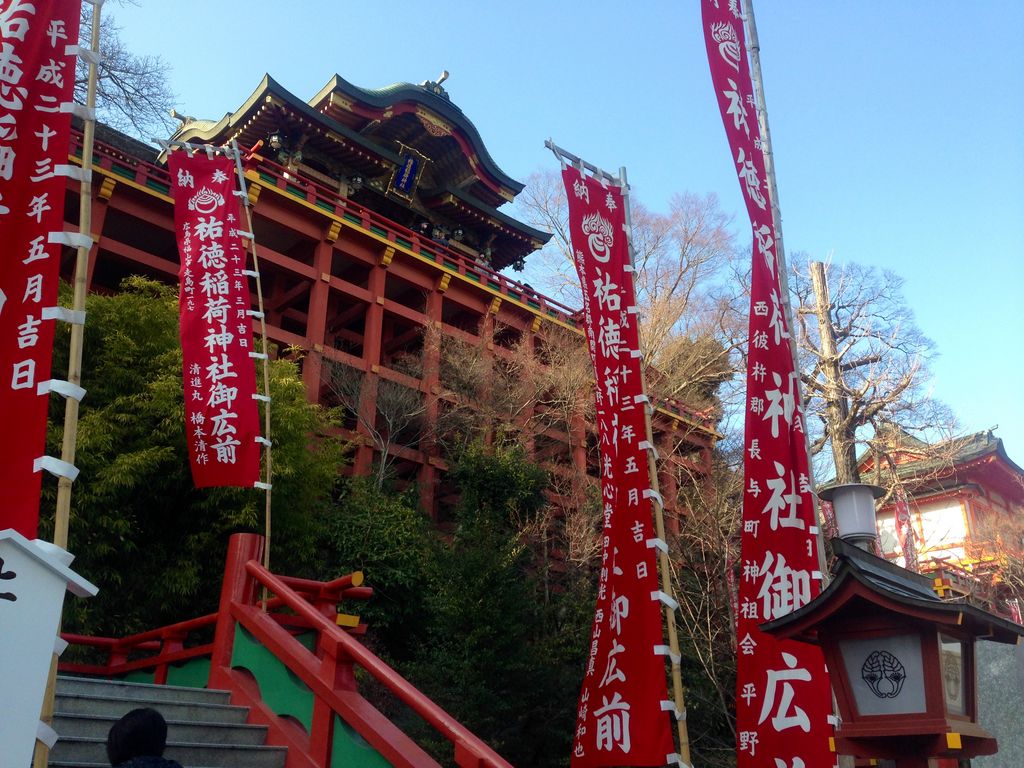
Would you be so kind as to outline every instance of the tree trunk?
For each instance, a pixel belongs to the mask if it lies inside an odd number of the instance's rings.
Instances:
[[[856,464],[854,428],[849,419],[849,404],[844,392],[843,381],[833,328],[829,295],[824,266],[822,262],[811,262],[810,275],[815,298],[816,315],[818,320],[822,369],[825,380],[825,394],[827,426],[835,468],[837,483],[842,484],[861,482]]]

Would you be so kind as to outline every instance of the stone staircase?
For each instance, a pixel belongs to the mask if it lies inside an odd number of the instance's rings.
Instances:
[[[107,731],[120,717],[136,707],[151,707],[159,711],[169,723],[166,758],[175,760],[187,768],[284,768],[286,748],[264,746],[266,728],[246,724],[248,709],[229,705],[228,692],[183,687],[165,686],[58,676],[53,727],[61,737],[50,752],[49,767],[54,768],[109,768],[105,748]]]

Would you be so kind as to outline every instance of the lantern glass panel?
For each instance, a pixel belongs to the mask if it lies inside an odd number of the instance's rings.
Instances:
[[[965,697],[964,654],[962,641],[949,636],[940,634],[940,661],[943,683],[943,691],[946,708],[950,714],[966,715]]]
[[[859,715],[886,715],[926,712],[924,676],[921,641],[918,634],[895,635],[840,641],[839,647]]]

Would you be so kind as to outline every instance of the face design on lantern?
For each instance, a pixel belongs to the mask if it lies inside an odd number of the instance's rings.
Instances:
[[[907,676],[904,665],[892,654],[883,650],[878,650],[871,653],[864,662],[861,671],[862,678],[876,696],[880,698],[896,698],[900,693]]]

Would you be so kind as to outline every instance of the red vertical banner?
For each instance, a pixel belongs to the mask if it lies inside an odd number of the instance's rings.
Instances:
[[[238,233],[240,207],[235,192],[235,168],[229,157],[173,152],[169,158],[180,261],[180,335],[182,347],[186,430],[193,481],[197,487],[224,486],[252,486],[259,478],[260,448],[259,425],[251,327],[250,296],[246,274],[246,250]]]
[[[830,748],[832,702],[829,679],[820,648],[792,641],[780,641],[760,631],[757,625],[780,617],[806,604],[822,590],[816,525],[799,387],[799,373],[795,371],[776,255],[776,240],[759,126],[745,44],[745,31],[737,2],[702,0],[702,21],[713,84],[752,227],[753,244],[746,394],[743,517],[737,627],[738,648],[736,704],[737,768],[815,768],[836,763]]]
[[[0,241],[4,245],[0,251],[0,424],[5,438],[0,445],[0,487],[4,499],[0,507],[0,529],[12,527],[30,539],[36,537],[41,487],[40,461],[44,453],[59,275],[60,241],[50,239],[64,230],[64,197],[68,176],[75,173],[67,164],[76,58],[66,47],[78,44],[81,0],[0,0]]]
[[[571,763],[574,768],[589,766],[653,766],[666,764],[674,750],[669,715],[661,609],[662,598],[656,567],[649,468],[645,410],[649,406],[642,390],[636,303],[629,257],[623,191],[617,186],[608,186],[571,168],[562,171],[569,201],[569,223],[576,267],[583,289],[586,335],[596,378],[597,425],[601,451],[601,487],[604,518],[602,560],[589,656],[579,702]]]
[[[894,512],[895,532],[905,560],[905,568],[919,573],[919,565],[915,539],[915,533],[907,495],[903,487],[898,487]]]

